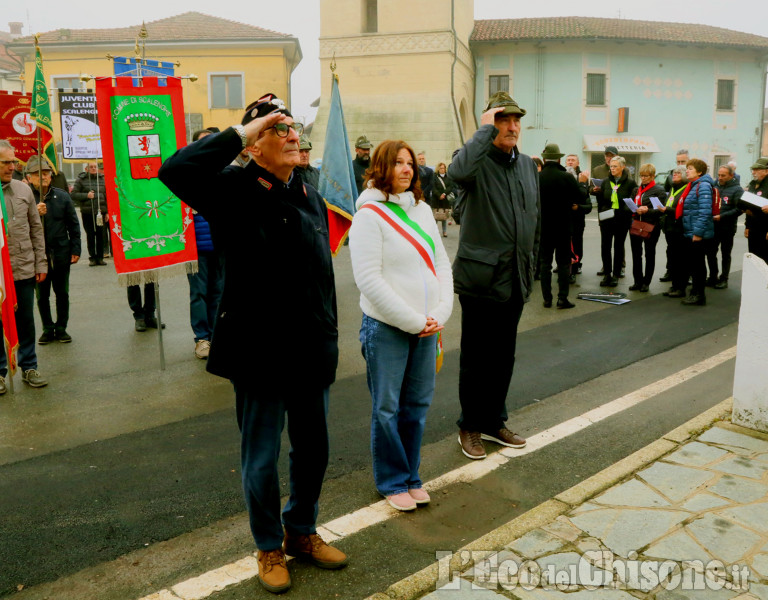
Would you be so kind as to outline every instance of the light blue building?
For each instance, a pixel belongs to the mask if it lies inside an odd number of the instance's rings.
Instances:
[[[713,168],[734,159],[739,165],[738,171],[749,180],[748,166],[760,155],[768,60],[768,38],[703,25],[576,17],[476,20],[470,43],[475,63],[475,114],[478,121],[488,96],[498,90],[506,90],[528,113],[522,120],[521,151],[538,156],[547,142],[557,142],[563,152],[578,154],[583,170],[604,162],[603,150],[606,145],[617,146],[632,167],[651,161],[662,172],[674,166],[676,151],[688,148],[690,156],[703,159]]]

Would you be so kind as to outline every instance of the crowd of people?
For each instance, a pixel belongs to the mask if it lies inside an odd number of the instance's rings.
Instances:
[[[349,251],[362,314],[359,336],[371,400],[371,451],[375,489],[395,511],[412,511],[432,500],[419,475],[422,437],[442,358],[442,332],[451,315],[455,293],[461,306],[458,443],[467,459],[486,459],[485,442],[521,449],[527,441],[508,427],[506,400],[513,374],[518,323],[539,278],[544,306],[553,307],[552,266],[557,265],[557,309],[574,308],[567,295],[583,269],[583,232],[595,198],[600,232],[601,286],[615,288],[625,273],[625,238],[631,237],[632,291],[647,292],[655,272],[656,246],[663,231],[667,244],[665,281],[672,282],[667,296],[683,298],[686,305],[705,304],[705,287],[727,288],[737,217],[744,211],[750,252],[768,260],[768,208],[746,202],[733,165],[720,166],[715,183],[705,162],[681,152],[662,186],[654,164],[640,165],[638,182],[615,147],[605,147],[605,163],[587,174],[574,154],[565,155],[555,143],[547,144],[539,159],[519,152],[518,143],[525,110],[504,91],[489,97],[475,134],[455,152],[449,165],[440,161],[434,170],[404,140],[385,140],[375,147],[364,134],[356,139],[353,166],[359,196],[349,235]],[[165,160],[158,174],[162,182],[193,209],[200,270],[189,277],[191,322],[196,356],[206,359],[207,371],[232,381],[241,443],[242,482],[253,537],[258,548],[259,580],[268,591],[281,593],[292,585],[285,555],[304,559],[324,569],[342,569],[350,558],[317,534],[318,501],[329,457],[327,411],[338,360],[337,301],[325,202],[316,189],[320,173],[308,161],[312,144],[281,99],[267,93],[247,107],[240,123],[221,131],[213,127],[194,133],[193,142]],[[89,164],[70,194],[51,184],[52,168],[45,162],[28,161],[24,183],[13,179],[16,160],[11,145],[0,140],[0,174],[13,225],[8,234],[15,248],[29,248],[11,255],[19,305],[19,363],[29,386],[47,385],[37,370],[32,303],[36,288],[44,331],[39,343],[72,341],[67,332],[69,266],[80,258],[80,229],[72,198],[81,205],[91,267],[101,265],[108,246],[99,235],[106,209],[99,165]],[[155,320],[152,288],[128,290],[137,330],[165,326]],[[289,500],[281,511],[278,460],[282,433],[287,424],[290,447]],[[768,158],[755,162],[748,191],[760,198],[768,195]],[[460,220],[458,250],[452,263],[443,245],[451,219]],[[260,207],[254,219],[234,219],[244,198]],[[270,283],[270,293],[253,293],[253,281]],[[57,317],[54,321],[49,305],[50,287],[57,296]],[[8,371],[3,353],[0,376]]]

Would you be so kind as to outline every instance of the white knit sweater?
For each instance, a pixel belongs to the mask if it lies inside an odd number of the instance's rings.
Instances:
[[[385,198],[381,190],[370,188],[363,191],[356,203],[357,209],[349,234],[351,258],[355,282],[361,293],[360,306],[365,314],[409,333],[416,334],[424,329],[427,315],[433,317],[441,325],[447,321],[452,311],[454,293],[451,266],[430,207],[425,201],[417,204],[411,191]],[[371,210],[359,210],[365,203],[386,201],[398,204],[431,238],[435,244],[436,278],[420,254],[409,242],[378,214]]]

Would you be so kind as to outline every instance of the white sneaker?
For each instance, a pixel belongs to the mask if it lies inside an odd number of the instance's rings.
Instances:
[[[201,359],[205,359],[209,356],[210,346],[210,341],[206,340],[199,340],[195,345],[195,356]]]

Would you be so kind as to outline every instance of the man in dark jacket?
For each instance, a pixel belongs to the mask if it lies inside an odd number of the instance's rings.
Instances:
[[[373,145],[364,134],[357,138],[355,145],[355,152],[356,156],[353,160],[353,167],[358,195],[363,192],[363,183],[366,171],[370,165],[370,155]]]
[[[761,208],[741,200],[741,209],[746,213],[745,236],[748,240],[748,250],[768,263],[768,207]],[[751,166],[752,178],[748,186],[747,191],[763,198],[768,198],[768,157],[761,157]]]
[[[424,152],[419,152],[417,156],[419,179],[423,195],[427,202],[431,203],[433,179],[434,175],[434,170],[427,166]]]
[[[86,233],[86,238],[89,257],[89,266],[104,265],[104,252],[105,238],[108,233],[105,229],[104,223],[107,218],[107,209],[106,192],[104,178],[98,171],[98,164],[94,162],[88,162],[85,172],[79,174],[72,189],[72,199],[80,205],[83,227]],[[108,230],[108,219],[106,225]]]
[[[707,248],[707,261],[709,269],[709,276],[707,280],[707,285],[718,289],[727,289],[731,262],[731,254],[737,227],[738,218],[741,213],[738,205],[744,191],[736,180],[734,169],[729,164],[721,166],[718,170],[718,180],[715,186],[720,198],[720,214],[713,216],[714,226],[714,237]],[[720,248],[722,268],[718,279],[718,267],[717,258],[718,246]]]
[[[38,341],[42,345],[55,341],[68,344],[72,339],[66,330],[69,316],[69,278],[71,265],[78,262],[81,251],[80,225],[72,200],[68,192],[51,186],[52,168],[44,158],[38,163],[38,156],[33,156],[26,165],[26,176],[30,183],[41,219],[45,238],[46,255],[48,264],[48,276],[37,284],[37,303],[44,331]],[[50,296],[51,286],[56,296],[56,321],[53,320],[50,304]]]
[[[462,307],[462,328],[459,391],[462,412],[457,424],[460,430],[459,441],[463,454],[472,459],[486,458],[482,438],[516,449],[524,447],[526,440],[506,428],[506,399],[514,366],[517,329],[524,303],[529,299],[539,244],[540,212],[537,169],[530,157],[519,152],[517,143],[521,128],[520,119],[526,113],[506,92],[497,92],[489,100],[481,119],[481,125],[470,140],[456,153],[447,173],[461,187],[464,194],[459,246],[453,268],[455,289]]]
[[[580,192],[580,201],[571,205],[571,233],[572,249],[577,261],[571,265],[570,283],[576,283],[576,275],[581,274],[584,256],[584,250],[583,237],[586,224],[585,216],[592,212],[592,204],[589,189],[589,173],[580,169],[578,156],[574,154],[566,155],[566,168],[571,167],[576,175],[577,186]]]
[[[303,182],[310,185],[316,189],[318,188],[320,171],[310,164],[310,154],[312,147],[310,140],[306,135],[302,135],[300,139],[299,152],[299,163],[294,172],[299,175]]]
[[[541,243],[539,255],[540,279],[544,307],[551,308],[553,299],[551,277],[553,256],[557,265],[558,296],[557,308],[562,309],[572,308],[576,306],[568,300],[569,278],[571,263],[571,239],[572,205],[578,205],[583,199],[576,181],[559,162],[564,155],[557,144],[551,143],[546,145],[542,155],[544,166],[539,175],[539,183],[541,203]]]
[[[328,390],[335,377],[338,356],[336,296],[328,232],[327,210],[320,194],[292,173],[299,160],[299,136],[304,128],[294,120],[282,101],[269,93],[247,107],[242,123],[187,146],[166,160],[159,172],[160,180],[209,222],[225,255],[225,283],[206,370],[231,380],[235,389],[237,417],[242,437],[242,477],[252,532],[258,548],[259,580],[268,591],[283,592],[291,586],[284,554],[306,559],[323,568],[337,569],[347,564],[347,555],[325,543],[316,532],[318,501],[329,454],[327,426]],[[290,496],[280,519],[280,489],[277,464],[285,418],[291,447],[290,474]],[[249,148],[253,160],[244,167],[228,166],[243,149]],[[243,200],[259,208],[258,218],[240,218]],[[215,194],[200,194],[199,189],[217,190]]]

